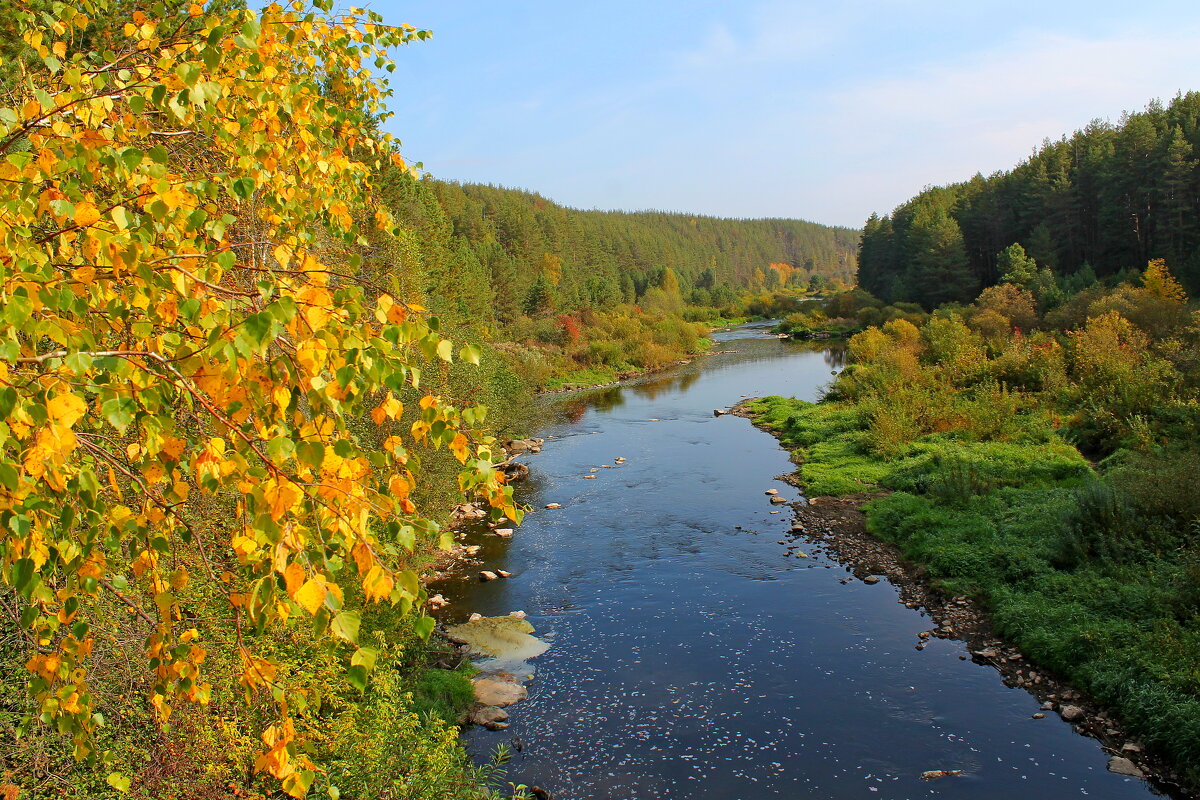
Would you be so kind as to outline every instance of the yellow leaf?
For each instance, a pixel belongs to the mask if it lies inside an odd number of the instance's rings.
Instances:
[[[303,491],[295,484],[285,479],[282,483],[274,481],[268,482],[264,489],[264,497],[271,506],[270,511],[272,518],[277,521],[300,504],[304,496]]]
[[[83,399],[73,394],[61,394],[50,400],[47,407],[50,418],[56,423],[70,427],[86,412],[87,406]]]
[[[243,559],[247,558],[255,552],[259,546],[256,540],[247,536],[237,536],[232,541],[232,547],[239,557]]]
[[[377,601],[389,597],[394,585],[394,579],[376,563],[368,572],[363,581],[363,588],[367,599]]]
[[[465,463],[469,454],[468,441],[467,437],[459,431],[455,436],[450,446],[450,449],[460,463]]]
[[[84,227],[92,225],[100,219],[100,211],[94,204],[84,201],[75,204],[74,214],[73,219],[76,224]]]
[[[293,595],[293,599],[311,614],[315,615],[323,604],[327,591],[324,579],[318,576],[305,582]]]
[[[172,589],[177,591],[186,588],[190,579],[186,569],[181,567],[170,574],[169,581]]]
[[[370,548],[361,540],[356,543],[352,549],[351,554],[355,561],[359,574],[364,574],[370,570],[376,563],[376,559]]]
[[[251,654],[243,648],[241,652],[243,667],[242,684],[251,689],[261,685],[269,684],[274,682],[276,673],[275,665],[264,659]]]
[[[285,579],[287,592],[289,596],[294,598],[297,592],[304,583],[305,576],[305,572],[302,566],[296,562],[290,562],[283,573]]]

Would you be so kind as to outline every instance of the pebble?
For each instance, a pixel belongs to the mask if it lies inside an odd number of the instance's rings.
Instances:
[[[1037,712],[1032,715],[1033,720],[1034,719],[1041,719],[1045,718],[1045,714],[1041,712]]]
[[[549,509],[560,509],[561,505],[557,503],[549,503],[544,506],[544,508]]]
[[[863,579],[863,582],[867,584],[876,584],[879,582],[880,578],[874,575],[869,575]]]

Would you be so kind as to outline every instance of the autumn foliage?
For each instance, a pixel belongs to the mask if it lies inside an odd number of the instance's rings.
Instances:
[[[459,408],[443,397],[421,392],[423,374],[454,358],[454,349],[425,310],[356,277],[368,225],[388,234],[393,219],[373,201],[372,178],[384,164],[406,169],[389,136],[376,132],[388,91],[374,70],[389,68],[388,49],[424,35],[409,26],[386,27],[374,13],[331,14],[322,3],[208,15],[200,5],[161,20],[134,13],[102,49],[92,49],[96,22],[111,11],[107,0],[86,0],[35,14],[19,1],[11,12],[31,57],[0,113],[0,550],[4,583],[17,592],[35,712],[23,727],[44,727],[72,738],[77,758],[91,758],[100,717],[89,674],[90,655],[105,642],[93,629],[93,608],[116,600],[142,625],[151,704],[164,724],[177,704],[209,702],[204,660],[213,647],[234,647],[247,697],[268,692],[278,711],[255,766],[297,797],[311,785],[315,767],[299,749],[289,710],[301,702],[244,633],[298,622],[352,650],[349,681],[363,687],[376,661],[370,647],[358,647],[359,614],[343,587],[354,582],[366,601],[414,607],[422,589],[404,557],[420,537],[437,537],[437,525],[413,503],[421,448],[447,448],[462,465],[459,488],[518,520],[483,424],[486,408]],[[468,346],[458,356],[475,362],[479,352]]]

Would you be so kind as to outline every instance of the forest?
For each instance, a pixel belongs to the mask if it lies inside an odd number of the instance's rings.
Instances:
[[[608,382],[623,374],[663,367],[703,348],[708,328],[723,320],[765,314],[776,296],[793,296],[851,285],[856,270],[858,233],[797,220],[732,220],[680,214],[583,211],[565,208],[529,192],[487,186],[446,183],[427,178],[391,186],[390,206],[394,214],[416,233],[412,262],[403,264],[407,275],[445,324],[465,326],[473,335],[493,344],[535,389]]]
[[[1166,103],[1152,102],[1144,111],[1125,115],[1115,124],[1098,120],[1058,141],[1045,141],[1033,156],[1012,169],[985,177],[978,174],[966,182],[929,188],[884,216],[873,215],[864,226],[858,286],[887,302],[919,302],[929,309],[948,302],[970,302],[982,289],[999,282],[1006,268],[1000,255],[1015,242],[1041,267],[1050,270],[1068,290],[1086,287],[1098,279],[1119,281],[1140,271],[1151,259],[1165,259],[1186,290],[1200,292],[1200,119],[1200,92],[1187,92]]]

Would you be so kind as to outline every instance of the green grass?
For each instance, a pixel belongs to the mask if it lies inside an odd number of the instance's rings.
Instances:
[[[450,670],[431,668],[424,671],[413,692],[413,704],[416,711],[422,714],[429,713],[449,724],[458,724],[475,703],[475,694],[471,678],[477,671],[469,662],[465,662],[458,670]]]
[[[1115,483],[1096,473],[1076,449],[1032,419],[1014,440],[969,441],[950,433],[928,435],[902,446],[888,459],[870,452],[866,416],[853,403],[809,403],[772,396],[750,404],[755,423],[776,432],[792,452],[809,495],[845,495],[872,489],[888,490],[866,505],[869,532],[897,545],[908,558],[924,567],[934,585],[949,594],[974,596],[989,612],[998,631],[1016,643],[1038,666],[1062,676],[1113,710],[1136,736],[1169,758],[1191,783],[1200,786],[1200,554],[1186,537],[1165,535],[1162,518],[1141,516],[1127,495],[1128,475]]]
[[[604,367],[576,370],[551,377],[545,382],[545,390],[550,391],[558,391],[585,388],[613,383],[619,379],[619,372],[614,368]]]

